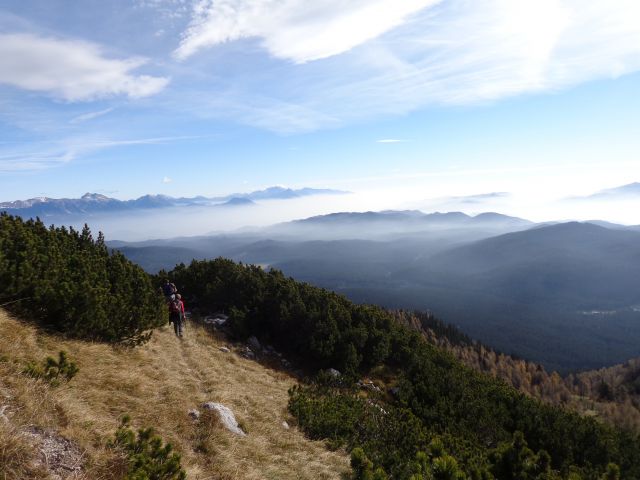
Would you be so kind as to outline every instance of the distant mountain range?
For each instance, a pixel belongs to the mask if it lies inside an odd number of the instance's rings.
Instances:
[[[142,209],[155,209],[173,207],[196,206],[243,206],[252,205],[255,201],[260,200],[291,199],[315,195],[337,195],[349,193],[341,190],[304,188],[293,189],[275,186],[262,190],[246,193],[239,193],[216,197],[207,197],[201,196],[176,198],[164,195],[146,195],[133,200],[123,201],[95,193],[87,193],[78,199],[40,197],[24,200],[0,203],[0,210],[26,218],[39,216],[45,218],[51,216],[93,214]]]
[[[431,238],[435,236],[459,236],[460,232],[465,231],[476,238],[529,228],[535,224],[527,220],[491,212],[470,216],[460,212],[426,213],[416,210],[390,210],[378,212],[342,212],[318,216],[275,225],[262,232],[274,235],[288,235],[296,237],[309,237],[315,239],[345,239],[350,238],[357,239],[388,238],[398,236],[429,234]]]
[[[480,225],[484,224],[518,226],[533,225],[530,221],[515,217],[508,216],[492,212],[482,213],[475,216],[470,216],[461,212],[431,213],[426,213],[416,210],[399,211],[389,210],[378,212],[344,212],[312,217],[291,222],[295,225],[324,225],[366,224],[377,223],[387,224],[394,223],[400,223],[406,226],[409,223],[421,226],[459,226]]]

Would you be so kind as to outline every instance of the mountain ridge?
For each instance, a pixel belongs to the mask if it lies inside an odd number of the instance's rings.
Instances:
[[[135,199],[121,200],[96,193],[87,192],[79,198],[63,198],[35,197],[30,199],[5,202],[0,202],[0,211],[23,216],[33,216],[72,215],[136,210],[141,209],[152,209],[187,206],[214,206],[251,204],[258,200],[284,200],[316,195],[341,195],[350,193],[342,190],[305,188],[293,189],[275,186],[247,193],[236,193],[223,196],[207,197],[203,196],[185,197],[173,197],[161,194],[146,194]]]

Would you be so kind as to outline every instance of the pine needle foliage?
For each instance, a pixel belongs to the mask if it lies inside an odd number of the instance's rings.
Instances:
[[[80,231],[63,227],[46,227],[40,219],[24,221],[20,218],[0,213],[0,303],[18,315],[35,320],[41,325],[74,337],[113,342],[141,343],[149,339],[149,329],[162,324],[164,311],[161,295],[154,289],[148,275],[118,252],[109,253],[101,233],[94,239],[87,225]]]
[[[43,379],[48,382],[53,386],[59,385],[61,380],[69,381],[78,373],[79,369],[75,362],[69,360],[65,351],[59,351],[58,360],[48,356],[45,361],[40,364],[32,362],[27,365],[24,371],[27,374],[35,378]]]
[[[186,480],[186,472],[182,469],[179,454],[173,452],[172,444],[164,444],[162,438],[155,434],[153,428],[139,429],[136,435],[130,426],[130,417],[125,415],[122,420],[113,440],[109,442],[109,447],[122,451],[127,458],[128,468],[124,480]]]

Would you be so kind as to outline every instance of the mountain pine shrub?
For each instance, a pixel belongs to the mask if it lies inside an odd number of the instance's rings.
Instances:
[[[350,463],[353,473],[353,480],[386,480],[389,478],[381,467],[374,470],[373,464],[366,456],[364,452],[361,448],[355,448],[351,453],[351,458]]]
[[[181,458],[179,454],[173,452],[173,447],[168,443],[163,445],[163,440],[156,434],[152,428],[139,429],[136,435],[130,426],[130,417],[125,414],[113,440],[109,442],[108,447],[121,451],[126,456],[127,462],[127,472],[123,480],[186,480],[186,473],[181,466]]]
[[[602,475],[602,480],[620,480],[620,469],[616,464],[610,463],[607,467],[607,469],[603,476]]]
[[[75,363],[69,360],[65,351],[60,351],[57,362],[53,357],[47,357],[45,361],[40,364],[32,362],[27,365],[24,372],[32,377],[46,380],[53,386],[57,386],[62,379],[69,381],[78,373],[79,369]]]
[[[44,327],[76,337],[112,342],[141,343],[150,338],[149,330],[163,322],[165,313],[161,294],[155,290],[148,275],[118,252],[109,253],[101,233],[95,241],[87,225],[80,231],[63,227],[46,227],[39,219],[24,221],[20,218],[0,213],[0,303],[18,315],[34,320]]]

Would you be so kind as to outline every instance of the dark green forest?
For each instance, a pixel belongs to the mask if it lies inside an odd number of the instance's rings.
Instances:
[[[0,304],[16,314],[34,321],[51,330],[80,338],[113,342],[141,343],[148,338],[150,330],[164,321],[164,308],[162,296],[158,294],[144,270],[127,259],[119,251],[109,252],[101,234],[95,240],[87,226],[81,231],[59,227],[48,227],[38,219],[27,221],[2,213],[0,217]]]

